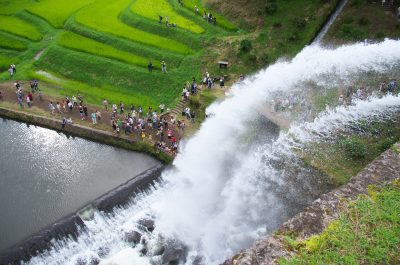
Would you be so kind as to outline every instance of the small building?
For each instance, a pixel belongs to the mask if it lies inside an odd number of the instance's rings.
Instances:
[[[223,69],[227,69],[228,67],[228,62],[226,61],[220,61],[218,62],[219,66],[219,70]]]

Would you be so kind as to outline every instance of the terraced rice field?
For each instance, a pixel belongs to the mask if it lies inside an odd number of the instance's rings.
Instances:
[[[126,105],[130,104],[155,107],[162,103],[172,108],[179,99],[183,84],[194,76],[200,78],[200,58],[204,52],[203,43],[216,35],[223,36],[233,34],[230,29],[222,24],[215,26],[208,23],[189,9],[178,5],[176,0],[72,0],[66,1],[44,0],[39,1],[23,0],[0,0],[0,83],[10,79],[7,70],[11,63],[17,64],[17,73],[14,79],[25,80],[36,78],[43,82],[49,83],[46,87],[55,87],[45,92],[60,96],[71,95],[79,93],[83,94],[87,102],[100,105],[104,97],[114,104],[123,101]],[[175,23],[177,27],[168,27],[158,23],[159,16],[168,16],[170,23]],[[161,61],[166,61],[168,74],[161,73]],[[147,68],[150,59],[154,65],[153,72],[149,72]]]

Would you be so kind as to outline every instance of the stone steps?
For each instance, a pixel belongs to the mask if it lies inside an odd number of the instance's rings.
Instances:
[[[170,111],[170,114],[176,117],[181,115],[183,109],[187,106],[187,102],[181,101],[175,106],[175,108]]]

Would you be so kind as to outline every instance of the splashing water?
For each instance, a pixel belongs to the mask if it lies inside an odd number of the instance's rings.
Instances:
[[[324,181],[311,170],[304,167],[291,151],[292,143],[300,141],[306,142],[331,133],[335,127],[342,126],[357,119],[390,115],[399,110],[400,102],[398,97],[390,96],[356,102],[354,106],[342,107],[323,113],[313,122],[292,127],[288,133],[280,135],[278,139],[272,137],[268,140],[253,142],[244,140],[249,130],[248,122],[256,117],[256,107],[266,102],[272,92],[294,89],[299,82],[310,80],[322,83],[327,82],[326,76],[334,76],[341,80],[347,80],[361,72],[371,71],[384,72],[398,66],[400,61],[400,41],[387,40],[381,43],[370,45],[357,44],[341,47],[335,50],[327,50],[317,46],[307,47],[290,62],[279,62],[233,87],[226,100],[212,106],[213,116],[205,121],[198,132],[184,145],[174,162],[174,168],[163,173],[163,183],[138,196],[127,206],[115,209],[111,214],[96,213],[93,220],[85,222],[86,228],[81,231],[77,239],[56,240],[52,249],[30,260],[27,264],[89,264],[91,260],[101,261],[101,264],[145,264],[150,261],[154,264],[166,263],[171,255],[180,256],[181,263],[194,264],[217,264],[239,250],[250,246],[254,240],[277,228],[285,220],[304,207],[324,191]],[[138,222],[145,219],[155,220],[155,230],[151,233]],[[139,232],[142,236],[141,242],[134,244],[126,239],[128,233]],[[145,249],[149,258],[138,254]],[[258,128],[257,134],[264,134],[263,128]],[[176,245],[172,251],[168,245]],[[335,82],[333,77],[329,82]]]

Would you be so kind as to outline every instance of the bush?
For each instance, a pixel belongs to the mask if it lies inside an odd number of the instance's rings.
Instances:
[[[240,46],[239,51],[245,53],[249,53],[252,48],[252,44],[250,40],[246,39],[245,39],[240,42]]]
[[[351,3],[352,6],[359,6],[366,3],[366,0],[352,0]]]
[[[377,39],[383,39],[385,36],[386,35],[382,32],[377,32],[375,36]]]
[[[352,138],[348,139],[345,139],[341,141],[340,145],[344,150],[347,155],[354,159],[361,159],[365,157],[367,153],[367,150],[365,144],[360,140],[356,138]]]
[[[295,18],[294,18],[292,22],[295,27],[299,29],[303,29],[306,25],[306,20],[302,17],[297,17]]]
[[[354,18],[352,17],[345,17],[343,20],[343,24],[350,24],[354,22]]]
[[[358,24],[361,26],[367,26],[371,23],[370,22],[366,17],[362,17],[358,20]]]
[[[270,15],[274,15],[272,14],[276,13],[277,9],[277,6],[275,2],[269,2],[266,4],[265,11],[266,13]]]
[[[382,152],[386,151],[388,149],[397,141],[396,137],[390,137],[385,139],[380,143],[379,148],[379,150]]]
[[[264,65],[266,65],[270,64],[272,60],[269,54],[267,53],[265,53],[265,54],[261,56],[261,61],[262,61]]]
[[[341,28],[341,33],[344,38],[352,40],[360,40],[364,39],[365,34],[366,33],[361,30],[351,25],[343,25],[342,30]]]
[[[289,36],[288,40],[292,42],[294,42],[300,39],[299,38],[299,37],[297,33],[293,33]]]

